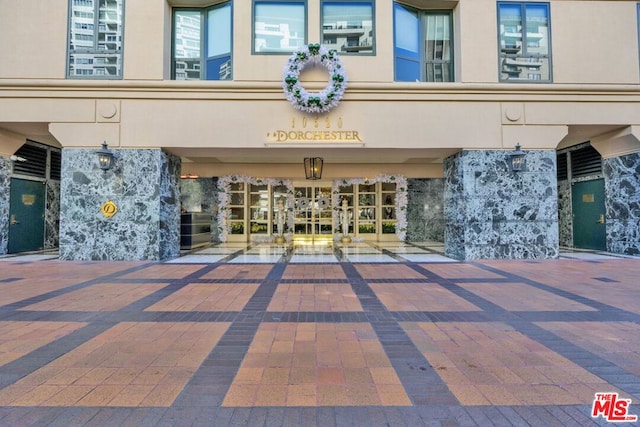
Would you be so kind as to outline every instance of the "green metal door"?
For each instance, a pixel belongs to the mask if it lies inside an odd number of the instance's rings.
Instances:
[[[573,236],[574,246],[577,248],[600,250],[606,250],[606,236],[604,190],[604,179],[580,182],[573,183],[572,190],[573,228]]]
[[[12,178],[10,190],[10,220],[9,231],[8,252],[13,253],[38,250],[43,249],[44,243],[45,184],[39,181],[34,181]]]

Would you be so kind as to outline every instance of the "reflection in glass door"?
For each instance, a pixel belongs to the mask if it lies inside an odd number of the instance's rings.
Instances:
[[[332,238],[333,231],[332,222],[331,191],[331,186],[328,184],[316,184],[310,185],[294,186],[295,203],[294,208],[294,235],[297,236],[323,237]]]

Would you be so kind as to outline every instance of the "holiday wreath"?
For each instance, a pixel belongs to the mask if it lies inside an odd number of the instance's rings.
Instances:
[[[282,85],[287,98],[294,108],[307,113],[325,113],[337,106],[344,93],[346,85],[346,77],[344,68],[335,50],[329,50],[319,44],[310,44],[291,54],[284,72]],[[328,71],[329,77],[328,85],[318,93],[310,93],[300,84],[299,77],[305,67],[318,64],[322,66]]]

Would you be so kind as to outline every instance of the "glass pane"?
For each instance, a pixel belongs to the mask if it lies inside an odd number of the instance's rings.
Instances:
[[[526,42],[527,53],[530,54],[548,55],[548,24],[547,7],[544,5],[528,5],[526,8]]]
[[[251,206],[261,206],[265,207],[268,206],[268,195],[265,191],[260,193],[252,193],[250,196]]]
[[[262,185],[256,185],[252,184],[251,187],[251,192],[265,191],[267,191],[268,187],[266,184]]]
[[[122,76],[122,63],[123,29],[122,20],[124,0],[73,0],[69,24],[69,60],[68,77],[79,77],[118,78]]]
[[[268,228],[267,224],[260,223],[256,223],[252,222],[250,228],[250,233],[253,234],[267,234],[268,230]]]
[[[207,56],[210,57],[225,55],[229,55],[231,52],[231,5],[229,4],[224,6],[212,9],[208,11],[208,18],[207,27],[208,31],[207,44]]]
[[[244,223],[242,222],[233,222],[231,225],[231,234],[244,234]]]
[[[376,228],[375,223],[360,223],[358,227],[358,230],[360,234],[367,234],[376,233]]]
[[[550,81],[551,75],[549,56],[550,51],[549,40],[549,12],[547,4],[528,4],[524,6],[520,4],[499,4],[499,24],[501,71],[500,77],[502,81]]]
[[[304,2],[278,2],[256,1],[254,11],[255,15],[254,30],[254,52],[265,52],[288,53],[293,52],[299,48],[304,44],[306,39],[305,24],[305,9]]]
[[[410,11],[399,5],[396,5],[395,10],[395,44],[396,48],[405,50],[410,52],[419,53],[419,23],[416,12]]]
[[[383,205],[395,205],[395,198],[396,194],[394,193],[385,193],[387,194],[383,194],[384,199],[383,201]]]
[[[372,53],[374,43],[373,20],[373,7],[371,2],[353,2],[343,3],[331,2],[325,2],[323,5],[323,43],[327,48],[334,49],[342,53]]]
[[[360,206],[373,206],[376,204],[375,201],[375,194],[360,194],[358,200]]]
[[[382,225],[382,233],[385,234],[392,234],[396,232],[395,222],[389,222],[391,221],[387,222],[383,222]]]
[[[346,186],[340,186],[339,188],[339,192],[344,193],[352,193],[353,191],[353,185],[350,185]]]
[[[329,224],[320,224],[319,227],[319,234],[332,234],[332,226]]]
[[[260,207],[256,208],[251,208],[251,219],[254,220],[267,220],[268,218],[268,212],[266,207]]]
[[[242,193],[232,193],[230,194],[231,198],[230,203],[232,205],[243,205],[244,203],[244,194]]]
[[[395,211],[394,207],[387,206],[382,208],[382,219],[396,219]]]
[[[297,234],[309,234],[308,224],[294,224],[294,233]]]
[[[360,184],[359,187],[359,191],[362,192],[375,192],[375,185],[373,184]]]
[[[443,13],[445,14],[430,14],[425,17],[425,51],[426,81],[433,82],[441,82],[452,81],[451,62],[451,42],[450,38],[451,32],[451,14]]]
[[[230,190],[233,191],[244,191],[244,183],[238,182],[240,183],[231,183],[230,186]]]
[[[174,14],[174,76],[175,80],[197,80],[201,78],[201,61],[200,57],[201,47],[200,43],[201,25],[201,14],[197,11],[176,11]]]
[[[231,7],[231,3],[209,10],[207,16],[207,61],[206,80],[230,80],[232,77],[232,65],[231,52],[232,48],[231,33],[232,22]]]
[[[244,208],[231,208],[231,213],[230,218],[233,219],[244,219]]]
[[[375,208],[363,208],[359,209],[359,219],[366,220],[375,220]]]

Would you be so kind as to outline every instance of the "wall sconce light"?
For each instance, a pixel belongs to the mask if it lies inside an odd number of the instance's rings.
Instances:
[[[306,179],[315,180],[321,179],[322,177],[323,162],[323,158],[317,157],[311,158],[305,158],[304,161],[305,175]]]
[[[99,166],[105,173],[109,170],[114,166],[115,162],[115,157],[113,151],[109,150],[106,141],[102,143],[102,148],[96,152],[98,155]]]
[[[521,146],[518,142],[515,147],[515,150],[509,153],[508,156],[511,169],[512,172],[518,172],[523,170],[526,162],[525,156],[525,152],[521,150]]]

